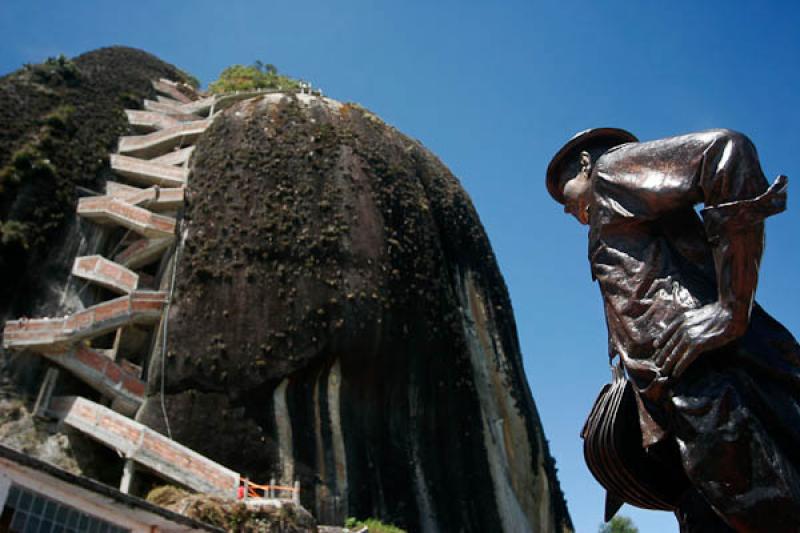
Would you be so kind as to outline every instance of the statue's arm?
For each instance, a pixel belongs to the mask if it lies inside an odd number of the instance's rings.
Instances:
[[[705,207],[702,211],[709,243],[712,249],[717,277],[718,301],[689,312],[668,327],[656,343],[657,354],[656,362],[661,368],[661,376],[679,377],[700,353],[718,348],[744,334],[747,328],[758,279],[758,270],[763,250],[764,234],[764,219],[785,209],[787,179],[782,176],[768,189],[754,149],[748,138],[733,132],[726,132],[707,146],[693,179],[691,195],[702,198]]]
[[[758,272],[764,244],[764,219],[785,209],[786,203],[786,192],[788,181],[785,176],[780,176],[770,188],[754,198],[750,198],[708,205],[702,211],[707,235],[713,251],[718,287],[718,303],[730,313],[730,334],[734,337],[742,336],[747,327],[758,280]]]

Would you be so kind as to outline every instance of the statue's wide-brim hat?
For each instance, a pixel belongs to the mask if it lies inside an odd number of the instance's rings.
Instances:
[[[564,180],[562,178],[566,169],[576,161],[582,151],[587,151],[592,155],[592,159],[595,160],[606,151],[616,146],[631,142],[638,142],[637,138],[631,133],[625,130],[617,128],[592,128],[580,132],[575,135],[557,152],[548,165],[546,177],[546,183],[548,191],[557,202],[564,204],[563,189]]]

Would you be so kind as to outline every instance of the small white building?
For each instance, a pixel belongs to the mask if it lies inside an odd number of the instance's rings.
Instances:
[[[0,445],[0,531],[18,533],[82,533],[87,532],[108,533],[223,532],[218,528],[170,511],[88,478],[71,474],[52,465]]]

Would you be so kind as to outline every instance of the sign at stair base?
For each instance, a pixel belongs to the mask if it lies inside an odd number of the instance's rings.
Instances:
[[[78,430],[108,446],[114,448],[128,458],[144,466],[167,479],[196,491],[211,494],[230,499],[236,498],[240,478],[239,474],[139,423],[96,403],[81,397],[58,397],[51,402],[51,412],[62,419],[65,424]]]

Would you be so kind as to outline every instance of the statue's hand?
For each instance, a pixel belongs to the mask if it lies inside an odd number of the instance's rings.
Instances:
[[[725,307],[718,303],[713,303],[685,313],[670,324],[653,344],[656,351],[655,363],[659,368],[659,374],[664,378],[678,378],[700,354],[716,349],[736,338],[738,332],[733,319],[733,313]]]

